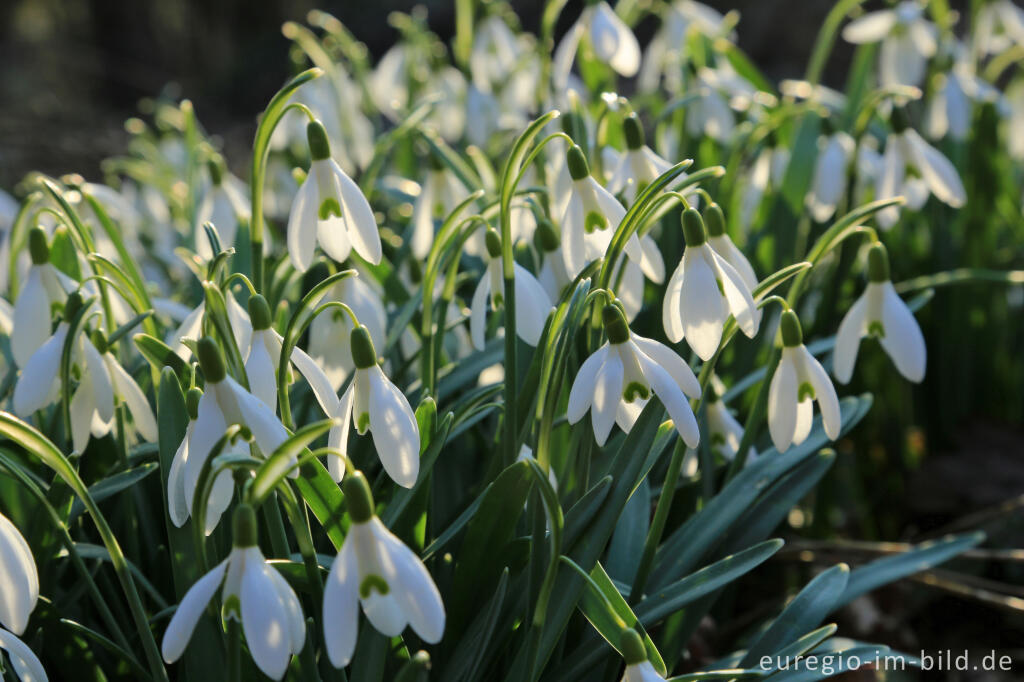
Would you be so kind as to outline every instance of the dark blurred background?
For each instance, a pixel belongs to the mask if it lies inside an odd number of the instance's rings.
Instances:
[[[158,0],[2,0],[0,10],[0,187],[9,189],[31,169],[54,174],[78,172],[97,180],[99,160],[124,150],[123,120],[138,113],[138,99],[158,93],[170,84],[181,96],[193,99],[199,118],[209,132],[223,136],[231,164],[239,171],[244,168],[257,114],[288,75],[288,43],[279,30],[285,20],[303,21],[309,9],[325,9],[340,19],[378,56],[397,38],[386,18],[391,11],[408,11],[417,4],[427,7],[430,26],[446,41],[451,37],[454,3],[436,0],[416,3],[405,0]],[[768,76],[775,79],[801,75],[817,31],[832,2],[825,0],[748,0],[732,2],[710,0],[712,7],[740,10],[739,43]],[[525,28],[536,32],[543,0],[512,0]],[[850,54],[849,47],[839,42],[825,81],[841,85]],[[582,0],[573,0],[564,11],[561,31],[578,15]],[[650,19],[636,29],[643,43],[655,25]]]

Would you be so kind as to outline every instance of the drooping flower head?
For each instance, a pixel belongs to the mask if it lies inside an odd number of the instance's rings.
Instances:
[[[619,648],[623,656],[626,666],[621,682],[664,682],[665,678],[657,673],[649,659],[642,638],[633,628],[626,628],[620,638]]]
[[[50,250],[45,230],[37,225],[28,232],[28,250],[32,260],[27,275],[14,304],[11,340],[11,350],[16,364],[23,368],[37,349],[50,337],[51,325],[51,306],[64,304],[67,294],[60,280],[60,274],[50,262]]]

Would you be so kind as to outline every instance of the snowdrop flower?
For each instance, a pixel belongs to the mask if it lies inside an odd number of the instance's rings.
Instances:
[[[633,628],[626,628],[622,633],[620,640],[620,649],[626,664],[625,671],[620,682],[665,682],[665,678],[658,673],[648,659],[647,653],[643,642],[639,634]]]
[[[771,188],[781,188],[789,162],[790,154],[789,148],[776,144],[773,134],[769,140],[768,145],[760,151],[749,171],[742,188],[740,212],[741,223],[747,225],[751,224],[766,192]]]
[[[1024,45],[1024,10],[1010,0],[994,0],[985,4],[979,9],[975,18],[975,29],[973,33],[975,51],[982,55],[995,55],[1012,48],[1013,44]]]
[[[552,223],[544,218],[539,221],[533,239],[534,246],[542,258],[542,264],[537,278],[547,294],[549,301],[559,301],[565,288],[572,280],[565,269],[565,259],[562,253],[560,236]]]
[[[495,13],[481,20],[476,26],[470,56],[469,67],[473,82],[477,87],[488,91],[499,86],[515,69],[520,56],[519,45],[515,34],[501,17]]]
[[[564,37],[553,55],[552,64],[553,92],[559,94],[567,90],[572,64],[581,41],[586,40],[599,60],[608,65],[620,75],[628,78],[636,75],[640,67],[641,55],[639,44],[629,27],[622,21],[605,0],[594,3],[590,3]]]
[[[714,252],[735,269],[746,288],[752,292],[758,286],[758,280],[755,272],[748,259],[734,243],[726,231],[726,223],[723,211],[717,203],[711,202],[705,208],[702,217],[707,229],[708,243]],[[754,314],[760,318],[760,309]]]
[[[117,358],[111,353],[105,337],[102,333],[97,331],[92,335],[92,344],[102,357],[104,370],[109,379],[114,398],[123,401],[132,417],[135,429],[145,442],[157,442],[158,431],[155,417],[144,393],[135,380],[121,365]],[[95,382],[96,378],[90,375],[84,377],[71,401],[72,434],[75,451],[82,452],[87,444],[90,433],[97,438],[105,436],[113,426],[113,418],[103,422],[99,411],[93,403],[94,398],[103,396],[103,393],[95,390],[83,392],[82,383]]]
[[[658,155],[646,145],[644,133],[638,118],[633,113],[624,119],[623,126],[627,146],[627,150],[619,156],[617,164],[608,183],[608,190],[615,195],[622,195],[628,204],[632,204],[643,190],[658,177],[672,167],[671,163]],[[687,176],[682,173],[680,180]]]
[[[561,228],[563,243],[562,251],[565,262],[565,269],[570,278],[578,275],[590,261],[603,257],[611,242],[612,236],[625,215],[625,210],[615,198],[590,175],[590,170],[580,146],[572,145],[567,154],[567,163],[573,182],[563,216]],[[643,249],[635,232],[626,242],[625,251],[629,258],[638,263],[643,262]]]
[[[818,402],[826,435],[832,440],[838,438],[841,426],[841,418],[838,398],[835,389],[822,366],[803,345],[801,325],[795,312],[788,310],[782,314],[780,325],[783,346],[781,359],[770,384],[767,409],[770,435],[777,451],[781,453],[788,449],[790,445],[802,443],[810,433],[813,419],[813,400]]]
[[[31,357],[50,336],[51,328],[50,312],[53,305],[64,303],[67,291],[56,268],[49,262],[50,252],[45,230],[37,226],[31,229],[28,236],[28,245],[32,263],[14,304],[11,349],[16,364],[23,368]]]
[[[192,351],[183,343],[183,339],[197,340],[202,334],[202,325],[205,312],[205,300],[186,315],[177,329],[168,337],[168,343],[179,357],[187,361],[191,358]],[[247,312],[236,300],[230,290],[225,290],[224,294],[227,316],[236,344],[242,353],[249,347],[252,333],[252,326]]]
[[[807,196],[805,202],[815,221],[824,222],[830,219],[834,214],[837,206],[845,191],[848,177],[847,170],[855,151],[856,143],[850,135],[843,131],[833,131],[826,117],[823,122],[826,134],[818,139],[818,152],[810,191]]]
[[[479,351],[484,348],[485,321],[488,304],[495,310],[503,304],[504,282],[503,278],[500,237],[492,227],[486,231],[486,246],[488,253],[488,262],[484,273],[472,296],[470,321],[471,335],[474,345]],[[516,306],[516,333],[523,341],[532,346],[538,345],[548,316],[552,309],[552,304],[543,287],[531,273],[517,263],[513,263]]]
[[[882,168],[876,182],[876,199],[886,199],[902,195],[907,198],[908,207],[916,210],[922,207],[927,198],[929,192],[939,200],[954,208],[962,207],[966,201],[966,192],[955,167],[943,154],[930,145],[913,129],[908,126],[905,112],[900,108],[895,108],[892,115],[893,133],[888,137],[882,163]],[[888,229],[898,221],[899,207],[891,206],[879,212],[876,216],[881,227]],[[910,170],[920,175],[920,180],[916,182]]]
[[[706,417],[712,451],[717,451],[726,459],[730,461],[735,458],[744,433],[742,426],[719,397],[717,391],[712,387],[708,387],[706,397]],[[747,462],[752,462],[758,456],[755,447],[750,447],[748,451]]]
[[[905,303],[898,296],[891,283],[887,251],[882,243],[875,243],[868,252],[868,283],[864,292],[853,305],[844,318],[838,329],[833,357],[833,374],[842,383],[848,383],[851,378],[861,339],[868,335],[876,337],[882,347],[892,360],[896,368],[905,378],[916,383],[923,381],[926,367],[926,348],[922,333],[913,315]]]
[[[420,558],[387,529],[374,512],[374,504],[369,485],[362,473],[357,470],[344,481],[343,488],[352,524],[339,553],[333,563],[325,586],[323,601],[324,637],[330,662],[337,668],[346,667],[351,660],[356,646],[359,606],[374,627],[387,637],[398,636],[408,624],[425,643],[436,644],[442,639],[446,616],[440,593]]]
[[[883,87],[902,85],[919,86],[924,76],[928,59],[936,53],[936,27],[924,17],[924,8],[918,2],[912,0],[899,3],[895,8],[869,12],[848,24],[841,34],[846,41],[856,44],[882,42],[879,58],[879,80]]]
[[[686,246],[683,256],[668,285],[663,306],[663,325],[669,339],[675,343],[685,338],[695,353],[705,361],[710,359],[718,349],[724,325],[730,314],[735,318],[741,331],[751,339],[757,334],[759,322],[751,291],[735,268],[731,265],[709,245],[703,220],[695,209],[690,208],[683,212],[682,223]]]
[[[253,330],[250,347],[244,365],[252,393],[275,412],[278,403],[277,386],[277,375],[284,338],[272,328],[272,314],[264,296],[257,294],[250,297],[248,304]],[[331,415],[337,411],[338,400],[330,380],[312,357],[296,346],[291,353],[291,362],[307,381],[316,399],[326,414]]]
[[[735,126],[735,118],[727,99],[716,86],[712,70],[704,68],[698,72],[693,88],[696,98],[691,102],[686,117],[686,131],[692,137],[699,138],[705,135],[723,144],[732,138]],[[674,139],[668,147],[675,150],[680,142]]]
[[[662,21],[662,26],[646,47],[638,80],[638,89],[647,92],[656,91],[663,76],[666,88],[671,93],[679,93],[682,88],[682,66],[686,58],[685,46],[691,30],[709,37],[721,36],[729,30],[729,23],[722,14],[707,5],[691,0],[676,0],[669,5]]]
[[[327,376],[335,392],[339,390],[354,367],[350,345],[350,336],[354,323],[343,311],[335,309],[317,316],[310,324],[308,352]],[[382,300],[382,294],[373,287],[366,277],[346,277],[331,287],[316,305],[320,305],[329,300],[342,302],[349,306],[359,321],[366,326],[375,347],[383,347],[386,342],[387,313]]]
[[[925,132],[933,139],[940,139],[948,134],[955,140],[962,141],[966,139],[970,129],[974,101],[1000,102],[1003,94],[995,87],[977,76],[974,66],[962,45],[954,42],[952,63],[940,73],[935,74],[933,82],[933,93],[926,110],[925,121]],[[949,63],[948,57],[944,60]]]
[[[234,246],[238,223],[249,220],[249,208],[246,199],[235,178],[226,173],[222,160],[219,155],[207,163],[211,180],[198,204],[194,231],[196,252],[207,263],[215,257],[203,225],[210,221],[216,229],[222,248],[227,249]]]
[[[41,663],[32,651],[16,636],[24,632],[39,595],[39,583],[36,565],[29,546],[20,532],[9,519],[0,514],[0,625],[0,649],[6,650],[17,678],[25,682],[45,682],[47,677]]]
[[[173,663],[182,655],[198,622],[217,590],[221,588],[224,618],[240,621],[251,655],[258,668],[271,679],[280,680],[286,672],[292,655],[300,653],[305,642],[305,625],[299,601],[294,591],[280,573],[268,564],[257,544],[256,512],[249,504],[242,504],[236,509],[233,520],[234,544],[228,557],[196,582],[186,593],[169,623],[162,642],[162,654],[166,663]]]
[[[631,332],[621,310],[616,304],[605,305],[602,315],[608,341],[582,364],[570,391],[566,416],[570,424],[576,424],[589,409],[596,442],[603,446],[607,440],[613,424],[617,423],[623,431],[628,433],[653,393],[661,401],[684,441],[690,447],[695,448],[699,442],[698,425],[686,397],[698,398],[701,392],[699,383],[687,364],[667,346]]]
[[[346,455],[348,435],[353,420],[357,431],[361,436],[371,431],[377,453],[386,472],[399,485],[410,489],[415,483],[419,472],[420,437],[414,413],[406,397],[384,374],[378,364],[373,342],[366,327],[360,324],[351,331],[351,351],[355,369],[352,383],[342,397],[336,414],[332,415],[341,419],[341,423],[330,430],[327,446]],[[335,480],[341,480],[343,473],[340,458],[332,456],[328,458],[328,468]]]
[[[440,160],[431,154],[429,158],[430,167],[413,207],[412,222],[412,235],[410,241],[410,249],[413,256],[422,261],[426,259],[434,242],[435,222],[441,221],[449,215],[454,208],[468,196],[466,188]],[[467,246],[467,253],[474,255],[482,255],[482,246],[471,239]]]
[[[312,262],[315,247],[318,242],[327,255],[338,262],[346,261],[353,247],[362,258],[373,264],[378,264],[382,257],[381,241],[372,209],[359,188],[331,157],[329,141],[323,124],[314,120],[307,125],[307,135],[312,159],[309,174],[297,194],[289,216],[287,235],[288,248],[292,263],[297,270],[305,272]]]

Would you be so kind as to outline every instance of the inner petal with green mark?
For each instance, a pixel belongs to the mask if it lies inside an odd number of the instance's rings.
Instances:
[[[339,218],[343,216],[339,202],[334,198],[328,198],[323,200],[319,208],[318,214],[319,220],[327,220],[332,215]]]
[[[798,394],[798,402],[802,402],[807,399],[813,400],[815,397],[815,391],[811,384],[807,382],[802,382],[799,387]]]
[[[584,229],[586,233],[591,233],[597,230],[602,230],[606,228],[608,224],[607,219],[599,213],[595,211],[591,211],[586,214],[585,219]]]
[[[869,323],[868,328],[868,335],[880,338],[885,338],[885,332],[884,327],[881,321],[876,320]]]
[[[375,574],[370,574],[364,577],[359,587],[360,598],[365,599],[369,598],[374,590],[378,592],[381,596],[387,595],[390,590],[388,583],[384,578]]]
[[[624,389],[623,394],[623,399],[628,403],[633,403],[636,399],[647,400],[650,396],[650,391],[648,387],[638,382],[633,381],[628,383]]]
[[[241,621],[240,598],[236,595],[229,595],[224,601],[222,607],[222,619],[226,620],[233,619],[237,621]]]
[[[357,430],[360,435],[364,435],[368,429],[370,424],[370,417],[368,412],[365,412],[358,415],[356,419],[356,424]]]

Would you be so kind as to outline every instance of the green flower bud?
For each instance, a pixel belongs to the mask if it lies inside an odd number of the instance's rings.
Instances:
[[[251,323],[254,331],[266,330],[272,326],[272,315],[267,301],[261,294],[253,294],[248,301],[248,307]]]
[[[201,368],[208,382],[213,383],[218,383],[224,380],[226,376],[225,362],[220,348],[212,338],[207,336],[200,339],[197,344],[197,353]]]
[[[50,255],[50,251],[45,230],[39,226],[34,226],[29,232],[28,238],[29,250],[33,265],[41,265],[49,262]]]
[[[641,124],[635,113],[632,113],[624,119],[623,124],[624,133],[628,150],[634,150],[642,148],[645,144],[645,135]]]
[[[68,297],[65,303],[63,318],[65,322],[70,322],[79,312],[84,304],[81,294],[77,291],[73,291]]]
[[[357,369],[365,369],[376,366],[377,362],[377,358],[372,340],[366,327],[360,324],[353,329],[350,336],[351,342],[351,352],[354,364]]]
[[[374,502],[370,486],[362,472],[356,471],[350,475],[346,476],[342,484],[342,489],[345,496],[350,517],[354,523],[364,523],[370,520],[374,515]]]
[[[871,246],[868,253],[867,272],[869,282],[878,283],[886,282],[890,280],[890,272],[889,261],[886,248],[880,241]]]
[[[590,170],[582,149],[578,145],[574,145],[567,151],[567,162],[570,174],[574,181],[581,180],[589,176]]]
[[[782,340],[785,347],[797,347],[803,344],[801,324],[797,315],[793,310],[787,310],[782,313],[780,324]]]
[[[313,161],[324,160],[330,157],[330,145],[326,130],[321,121],[316,120],[311,122],[307,126],[307,137],[310,150],[310,154]]]
[[[681,220],[686,247],[696,247],[705,243],[707,239],[707,235],[704,223],[700,213],[692,207],[687,209],[682,213]]]
[[[629,340],[630,334],[628,324],[622,311],[616,304],[606,304],[602,311],[602,319],[608,339],[611,344],[620,344]]]
[[[256,516],[254,508],[250,505],[246,503],[242,503],[236,508],[233,518],[233,546],[239,548],[246,548],[258,545],[258,530]]]
[[[199,402],[203,395],[203,391],[196,387],[189,389],[185,397],[186,409],[190,420],[194,420],[198,419],[199,409]]]
[[[537,229],[534,234],[534,245],[543,253],[549,253],[558,249],[560,245],[560,236],[551,221],[547,218],[543,218],[538,221]]]
[[[632,628],[627,628],[620,634],[620,647],[624,659],[627,665],[631,665],[643,663],[648,660],[646,650],[642,639],[638,633]]]
[[[501,239],[497,232],[494,228],[487,228],[485,235],[485,242],[488,253],[493,260],[501,257],[502,251]]]
[[[717,237],[726,233],[726,225],[723,211],[717,203],[712,202],[706,206],[703,215],[703,219],[706,225],[709,236]]]

